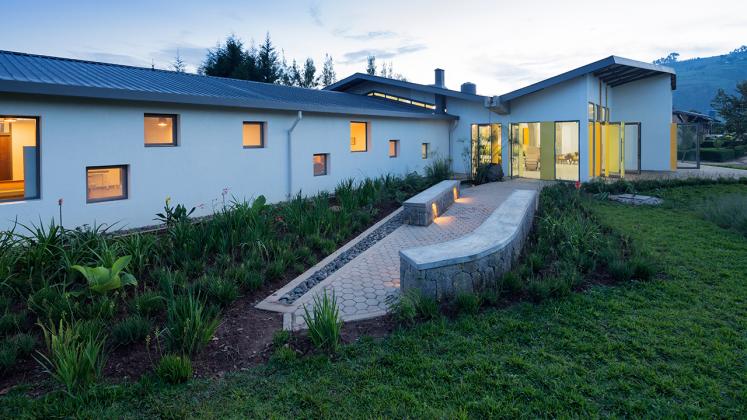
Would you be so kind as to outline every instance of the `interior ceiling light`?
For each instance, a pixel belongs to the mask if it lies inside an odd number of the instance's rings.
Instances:
[[[160,127],[166,127],[167,125],[167,123],[165,118],[159,118],[157,125]]]

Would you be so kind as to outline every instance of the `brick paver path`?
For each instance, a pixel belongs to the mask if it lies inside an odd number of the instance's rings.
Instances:
[[[535,181],[513,180],[499,183],[492,183],[463,189],[461,198],[431,225],[427,227],[403,225],[328,277],[325,281],[316,286],[283,311],[289,313],[292,328],[296,329],[305,327],[303,305],[312,305],[314,296],[326,290],[328,294],[334,291],[343,320],[347,321],[370,318],[385,314],[393,296],[399,293],[400,262],[399,251],[403,249],[446,241],[465,235],[478,227],[515,189],[538,189],[540,184]]]

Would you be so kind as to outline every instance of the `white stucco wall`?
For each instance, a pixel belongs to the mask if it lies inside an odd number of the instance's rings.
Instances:
[[[183,106],[13,96],[4,95],[0,102],[0,115],[40,116],[41,199],[0,203],[0,230],[11,227],[15,218],[24,223],[47,223],[58,215],[57,199],[64,198],[63,223],[69,227],[85,224],[118,222],[120,228],[152,224],[155,213],[161,210],[166,197],[189,206],[201,206],[196,215],[208,214],[221,203],[223,190],[240,199],[250,199],[261,194],[273,202],[286,199],[286,134],[296,117],[295,112],[275,112]],[[430,161],[421,159],[421,142],[430,142],[432,151],[448,150],[448,121],[386,118],[305,113],[292,135],[293,191],[311,194],[323,189],[332,189],[341,179],[420,170]],[[129,165],[129,198],[125,200],[86,204],[86,166]],[[178,114],[179,142],[178,147],[145,147],[143,143],[143,113]],[[246,149],[242,147],[242,121],[267,121],[266,149]],[[353,153],[349,152],[349,124],[350,120],[370,122],[369,152]],[[327,176],[313,177],[312,158],[313,153],[330,153],[330,170]],[[388,157],[388,139],[400,139],[400,156],[394,159]]]
[[[659,75],[619,86],[612,89],[613,104],[611,112],[612,121],[633,122],[641,122],[641,169],[655,171],[670,171],[670,132],[672,105],[671,79],[669,75]]]

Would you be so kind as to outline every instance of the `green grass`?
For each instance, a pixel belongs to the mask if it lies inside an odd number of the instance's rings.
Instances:
[[[672,203],[658,208],[632,207],[600,201],[591,206],[603,222],[629,236],[657,258],[663,271],[654,281],[632,282],[613,287],[596,286],[586,291],[537,305],[522,303],[503,309],[492,309],[451,320],[442,318],[401,329],[380,343],[369,339],[343,348],[333,361],[322,355],[269,365],[217,379],[194,380],[182,385],[168,386],[146,379],[137,384],[101,387],[77,402],[56,393],[30,400],[19,389],[0,399],[0,417],[71,415],[108,418],[177,417],[459,417],[514,416],[741,417],[747,404],[747,337],[744,330],[747,323],[747,241],[743,236],[701,219],[695,208],[710,197],[747,192],[744,185],[720,185],[703,187],[686,187],[657,191]]]

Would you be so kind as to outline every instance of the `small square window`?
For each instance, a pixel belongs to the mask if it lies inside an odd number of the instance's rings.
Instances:
[[[127,184],[127,177],[128,167],[125,165],[111,166],[86,167],[87,187],[87,202],[91,203],[126,199],[128,197]]]
[[[313,154],[313,176],[322,176],[328,174],[328,154]]]
[[[176,146],[177,142],[177,134],[176,125],[177,116],[164,114],[145,114],[144,119],[144,140],[145,146]]]
[[[421,150],[422,155],[422,159],[426,159],[429,157],[430,147],[430,143],[422,143]]]
[[[243,122],[243,148],[265,148],[265,122]]]
[[[367,136],[368,124],[365,122],[350,122],[350,148],[351,152],[367,152]]]
[[[399,140],[389,140],[389,157],[398,157],[399,151]]]

